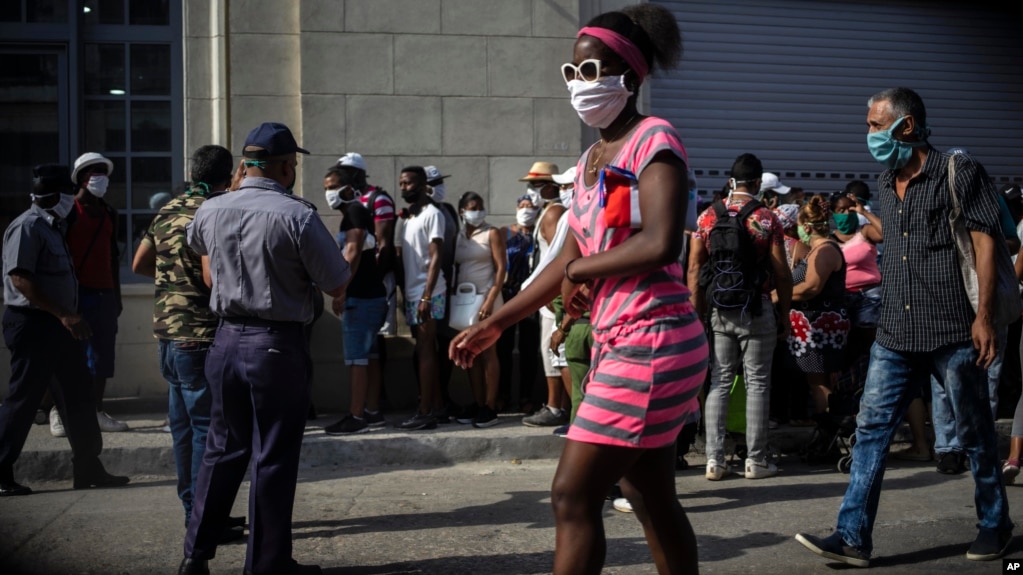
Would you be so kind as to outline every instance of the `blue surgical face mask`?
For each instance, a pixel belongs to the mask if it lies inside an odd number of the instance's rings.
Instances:
[[[911,157],[913,148],[926,145],[926,141],[914,142],[904,142],[897,139],[893,136],[893,132],[903,123],[905,116],[893,123],[889,130],[867,133],[867,146],[874,159],[889,169],[898,169],[906,165]]]

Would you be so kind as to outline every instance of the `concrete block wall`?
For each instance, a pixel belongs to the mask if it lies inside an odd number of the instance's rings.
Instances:
[[[596,0],[183,0],[184,104],[184,159],[202,144],[220,143],[239,155],[247,133],[264,120],[288,123],[299,142],[313,154],[301,158],[296,191],[317,203],[328,227],[336,230],[339,221],[324,205],[321,177],[326,169],[348,150],[364,154],[371,182],[395,193],[399,168],[409,164],[436,165],[448,175],[447,192],[452,204],[467,189],[484,196],[493,224],[513,222],[516,200],[526,189],[519,180],[536,160],[555,161],[563,171],[575,163],[585,144],[594,140],[571,109],[559,66],[569,60],[579,22],[614,5]],[[125,286],[125,310],[121,317],[116,376],[108,383],[108,396],[162,396],[167,391],[156,366],[156,343],[151,333],[152,287]],[[338,409],[347,405],[347,375],[341,352],[339,320],[329,312],[315,325],[312,354],[315,364],[314,400],[325,409]],[[389,343],[388,377],[395,381],[413,382],[408,341],[398,337]],[[387,391],[396,404],[414,404],[416,391],[407,385]],[[6,387],[8,377],[0,377],[0,392]]]

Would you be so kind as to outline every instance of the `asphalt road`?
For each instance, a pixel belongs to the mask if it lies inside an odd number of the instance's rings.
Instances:
[[[498,460],[433,467],[399,466],[359,468],[338,465],[301,470],[294,518],[295,558],[303,563],[319,563],[329,575],[439,574],[549,574],[553,559],[554,531],[548,492],[556,463],[555,459],[521,461]],[[171,476],[135,476],[130,486],[114,490],[73,491],[69,482],[35,482],[32,496],[0,499],[0,575],[41,574],[175,574],[182,555],[183,516]],[[717,483],[703,479],[698,457],[691,456],[695,469],[678,474],[678,491],[698,536],[701,571],[706,574],[776,574],[831,573],[847,570],[805,551],[792,537],[799,530],[823,535],[830,532],[848,478],[831,467],[809,467],[792,457],[782,459],[779,477],[753,481],[736,476]],[[976,533],[970,475],[948,477],[935,472],[932,464],[890,463],[874,533],[876,544],[872,573],[948,574],[1001,574],[1001,562],[981,563],[965,560],[965,552]],[[604,514],[608,545],[605,573],[627,575],[656,573],[635,517],[612,510],[609,503]],[[210,565],[214,574],[241,573],[245,545],[224,545]],[[1015,511],[1023,504],[1023,488],[1010,487],[1010,503]],[[248,485],[244,483],[234,510],[244,516]],[[1023,558],[1022,540],[1012,545],[1010,556]]]

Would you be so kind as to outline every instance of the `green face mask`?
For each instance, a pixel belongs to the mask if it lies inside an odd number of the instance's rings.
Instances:
[[[853,213],[849,213],[839,214],[837,213],[832,216],[838,232],[849,235],[855,233],[859,226],[859,220],[857,214]]]
[[[797,229],[798,234],[800,241],[807,245],[811,244],[811,234],[806,231],[803,225],[799,225]]]

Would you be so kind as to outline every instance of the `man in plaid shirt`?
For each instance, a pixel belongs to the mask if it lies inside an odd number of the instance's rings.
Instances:
[[[957,254],[948,219],[952,204],[948,179],[949,155],[939,152],[927,142],[926,111],[921,97],[908,88],[892,88],[874,95],[869,101],[867,145],[875,159],[887,167],[878,180],[880,215],[884,223],[885,256],[882,261],[882,311],[859,411],[850,480],[833,534],[824,538],[800,533],[795,538],[810,550],[824,557],[859,567],[868,567],[873,545],[871,534],[877,512],[886,458],[893,437],[918,386],[931,385],[944,390],[952,407],[957,436],[969,458],[976,486],[975,496],[979,533],[965,557],[972,560],[993,560],[1003,556],[1012,540],[1012,525],[999,467],[997,437],[989,402],[986,370],[996,356],[996,338],[992,323],[995,277],[995,241],[1002,241],[997,199],[980,166],[970,156],[957,155],[954,188],[975,248],[980,292],[978,311],[974,313],[961,279]]]

